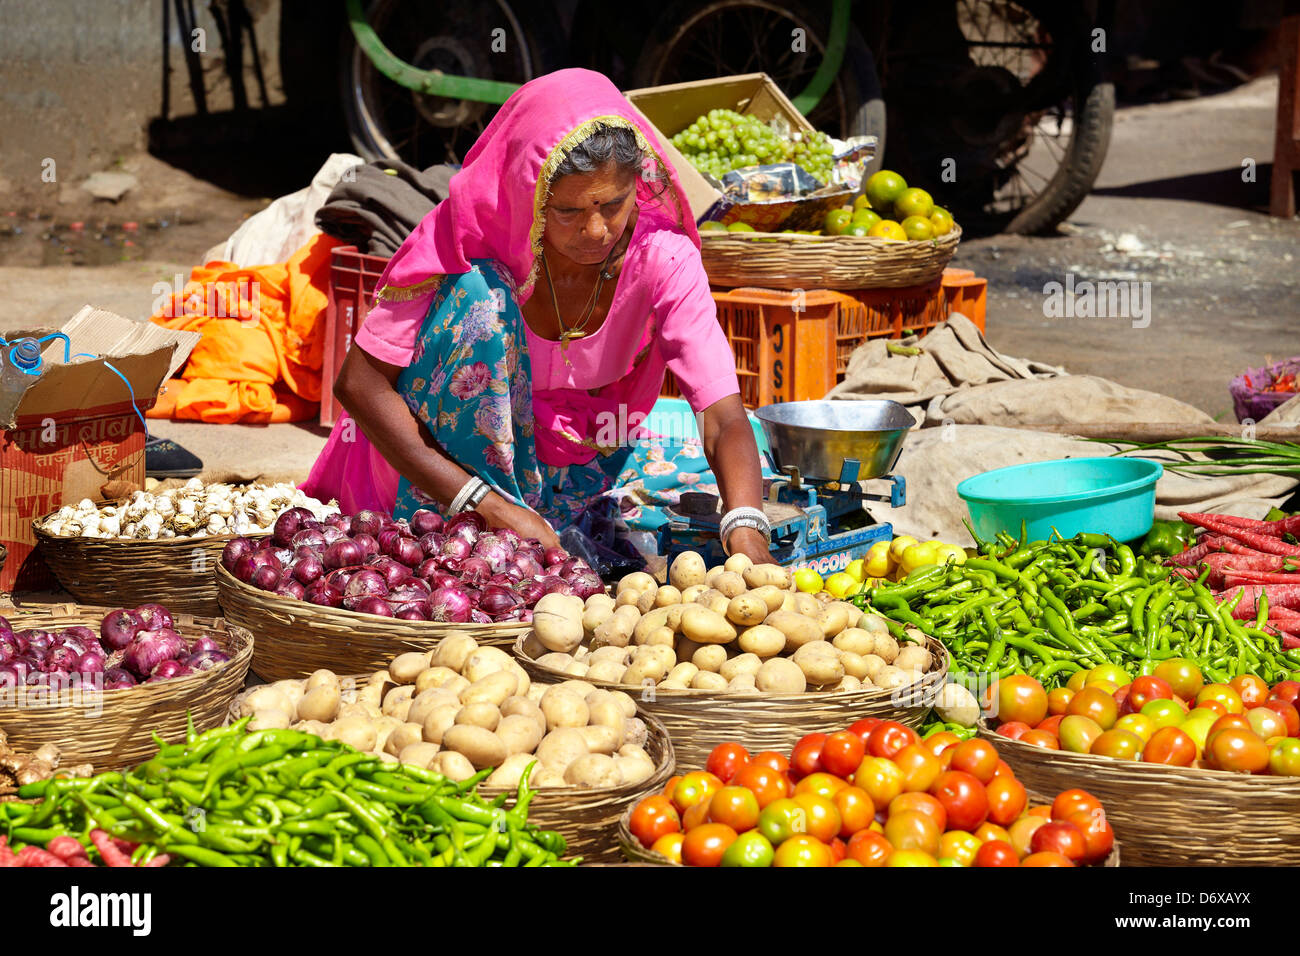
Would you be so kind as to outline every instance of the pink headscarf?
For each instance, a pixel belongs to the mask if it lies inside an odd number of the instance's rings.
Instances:
[[[523,299],[530,297],[535,282],[544,226],[544,209],[554,171],[573,147],[584,140],[598,123],[631,128],[647,157],[637,187],[637,201],[642,210],[657,206],[699,246],[698,233],[674,169],[662,158],[662,147],[655,133],[607,77],[594,71],[566,69],[533,79],[510,96],[465,157],[463,167],[450,181],[449,196],[424,218],[389,262],[379,282],[378,298],[393,300],[416,298],[437,282],[441,275],[467,273],[472,259],[494,259],[504,264],[512,275]]]

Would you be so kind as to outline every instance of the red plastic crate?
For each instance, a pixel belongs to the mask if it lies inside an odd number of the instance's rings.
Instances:
[[[385,257],[360,253],[356,246],[345,246],[332,250],[331,267],[325,325],[325,346],[323,353],[321,374],[322,388],[319,423],[323,426],[332,426],[344,410],[330,392],[352,341],[354,332],[373,304],[373,295],[380,277],[389,260]]]

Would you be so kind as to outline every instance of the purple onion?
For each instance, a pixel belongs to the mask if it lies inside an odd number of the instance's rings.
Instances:
[[[249,538],[240,536],[228,541],[222,550],[221,562],[224,568],[233,574],[236,565],[240,559],[253,552],[254,548],[253,542]]]
[[[385,516],[377,512],[369,510],[361,510],[352,517],[352,534],[354,538],[359,534],[375,536],[384,528]]]
[[[188,665],[176,660],[169,660],[159,663],[150,676],[150,680],[164,680],[188,675],[194,672]]]
[[[87,648],[98,644],[99,638],[95,631],[89,627],[82,625],[76,625],[63,629],[62,633],[65,645],[71,640],[75,640],[83,644]]]
[[[454,575],[460,572],[465,559],[458,558],[453,556],[443,556],[440,558],[442,570]]]
[[[336,513],[326,517],[323,524],[327,527],[332,527],[342,531],[346,536],[352,533],[352,517],[341,513]]]
[[[489,584],[483,590],[482,596],[478,603],[478,607],[493,619],[497,619],[511,611],[522,602],[518,594],[508,588],[493,584]]]
[[[444,541],[439,552],[445,557],[455,558],[462,561],[470,557],[472,550],[472,544],[464,538],[455,536],[449,536]]]
[[[569,578],[567,582],[575,595],[585,600],[592,595],[605,592],[604,583],[594,571],[588,570],[578,572]]]
[[[420,621],[428,621],[431,608],[427,601],[416,601],[399,606],[395,614],[396,619]]]
[[[363,532],[353,535],[352,539],[361,549],[364,556],[370,556],[379,554],[379,544],[377,539],[373,536]]]
[[[106,690],[126,688],[136,685],[137,681],[128,671],[119,667],[115,667],[104,670],[103,687]]]
[[[547,547],[544,552],[544,558],[543,562],[547,568],[561,564],[569,558],[568,552],[561,548],[557,547]]]
[[[196,671],[204,671],[212,669],[229,661],[229,656],[220,650],[214,649],[206,649],[191,654],[183,660],[186,665]]]
[[[309,554],[300,558],[294,563],[291,573],[294,580],[304,585],[309,585],[323,576],[325,572],[325,564],[317,554]]]
[[[137,635],[124,651],[121,665],[140,678],[152,673],[160,663],[180,656],[186,649],[184,642],[176,632],[168,628],[155,631],[145,631]]]
[[[13,630],[12,626],[6,617],[0,616],[0,634],[11,634]]]
[[[209,635],[205,634],[191,641],[186,651],[190,654],[197,653],[206,650],[221,650],[221,645]]]
[[[328,526],[320,530],[327,547],[341,540],[350,540],[346,534],[340,529],[336,527]]]
[[[102,673],[105,669],[106,659],[103,654],[95,651],[88,651],[78,657],[73,671],[82,675]]]
[[[396,527],[386,527],[376,536],[379,546],[380,553],[386,555],[393,556],[392,549],[399,540],[403,537],[401,531]]]
[[[542,587],[543,594],[554,593],[554,592],[567,593],[568,585],[562,578],[554,574],[548,574],[536,580]]]
[[[493,573],[499,572],[508,565],[513,564],[514,550],[505,539],[494,533],[480,535],[475,544],[472,555],[487,561]]]
[[[381,597],[375,596],[367,596],[356,601],[351,609],[358,612],[391,618],[395,616],[391,605]],[[345,606],[348,599],[345,598]]]
[[[497,623],[513,622],[528,623],[532,622],[533,613],[532,609],[521,605],[513,610],[503,617],[497,619]]]
[[[320,579],[308,586],[305,595],[305,600],[315,605],[336,608],[342,606],[344,596],[342,591],[328,583],[325,579]]]
[[[107,650],[119,650],[127,646],[139,631],[143,630],[143,622],[135,612],[127,609],[121,609],[109,612],[102,620],[100,630],[101,640]]]
[[[19,651],[17,643],[13,638],[11,634],[5,633],[0,635],[0,664],[7,663],[18,655]]]
[[[255,569],[249,583],[255,587],[265,591],[275,591],[281,580],[281,572],[276,568],[266,564]]]
[[[407,537],[398,540],[391,554],[394,559],[408,568],[416,568],[424,558],[423,550],[415,539]]]
[[[29,653],[35,656],[44,656],[54,644],[54,636],[47,631],[40,629],[34,629],[27,632],[29,648]]]
[[[522,578],[534,578],[544,574],[544,569],[531,552],[519,550],[515,552],[511,563],[520,573]]]
[[[470,610],[470,622],[480,624],[489,624],[494,623],[493,618],[477,607]]]
[[[291,579],[287,579],[280,582],[273,592],[279,596],[296,600],[303,600],[305,597],[305,586],[297,580]]]
[[[426,600],[433,590],[427,583],[417,578],[412,578],[391,588],[387,597],[391,601],[398,605],[409,602]]]
[[[11,662],[0,663],[0,690],[10,690],[25,684],[26,668],[21,669]]]
[[[430,620],[453,623],[465,623],[469,621],[472,603],[467,592],[462,587],[442,587],[434,590],[429,597],[430,611]]]
[[[391,588],[412,578],[412,573],[410,569],[388,556],[377,555],[367,560],[366,567],[377,572],[382,576],[387,587]]]
[[[272,541],[281,546],[288,546],[296,534],[302,530],[304,521],[314,519],[314,515],[307,509],[300,506],[291,508],[280,514],[275,522],[272,533]]]
[[[417,578],[432,581],[437,574],[442,573],[438,560],[434,558],[427,558],[415,568],[414,574]]]
[[[426,557],[439,554],[443,543],[446,540],[443,534],[436,532],[433,532],[420,536],[417,541]]]
[[[486,532],[488,527],[486,518],[477,511],[470,510],[461,512],[447,520],[444,530],[447,535],[466,533],[463,529],[467,528],[473,531],[473,539],[480,534]]]
[[[464,560],[459,572],[463,581],[472,586],[479,586],[487,582],[493,573],[492,567],[485,559],[477,557],[471,557]]]
[[[367,597],[383,597],[387,595],[389,590],[387,583],[383,575],[373,568],[365,568],[356,572],[349,580],[344,593],[345,598],[361,599]]]
[[[526,605],[531,606],[535,604],[546,592],[539,580],[532,579],[530,580],[523,580],[516,585],[516,590]]]
[[[142,621],[145,630],[155,631],[163,627],[174,627],[174,622],[171,614],[162,604],[150,603],[141,605],[135,608],[134,612]]]
[[[55,647],[50,650],[42,663],[40,670],[46,673],[70,673],[74,671],[80,655],[76,652],[66,647]]]
[[[290,546],[297,548],[306,547],[316,551],[323,551],[328,544],[325,536],[322,531],[310,529],[304,529],[295,534],[290,542]]]
[[[333,569],[359,565],[365,556],[360,546],[354,540],[344,539],[329,545],[322,557],[325,568]]]
[[[410,520],[410,525],[413,533],[418,536],[435,532],[441,532],[444,526],[443,518],[437,512],[427,509],[420,509],[414,512]]]

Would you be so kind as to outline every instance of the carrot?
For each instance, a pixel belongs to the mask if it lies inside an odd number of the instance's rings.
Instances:
[[[0,868],[9,868],[18,866],[16,854],[8,847],[8,839],[6,835],[0,835]]]
[[[1209,542],[1201,542],[1195,546],[1169,558],[1165,563],[1168,566],[1175,566],[1190,567],[1199,559],[1215,550]]]
[[[46,849],[66,862],[70,862],[74,857],[87,857],[87,851],[83,844],[71,836],[58,836],[48,842]]]
[[[1300,514],[1273,521],[1250,519],[1237,516],[1201,513],[1179,512],[1179,516],[1188,523],[1201,527],[1211,527],[1203,519],[1233,526],[1240,529],[1274,537],[1281,537],[1285,534],[1300,535]]]
[[[1208,535],[1202,542],[1210,546],[1211,551],[1223,552],[1253,556],[1267,553],[1250,547],[1232,538],[1222,535]]]
[[[1203,526],[1249,546],[1260,552],[1300,557],[1300,546],[1289,545],[1277,538],[1244,530],[1222,522],[1217,516],[1201,515],[1200,522]]]
[[[1225,586],[1229,588],[1246,584],[1255,584],[1273,586],[1294,587],[1300,595],[1300,575],[1293,574],[1243,570],[1228,570],[1224,572],[1224,578]],[[1270,602],[1272,597],[1270,592]]]
[[[132,866],[129,855],[122,850],[107,832],[99,829],[95,829],[90,832],[90,839],[100,854],[106,866],[111,867],[128,867]]]
[[[1213,594],[1217,602],[1235,596],[1237,587],[1242,589],[1242,598],[1237,607],[1245,606],[1256,610],[1259,595],[1267,594],[1270,609],[1281,607],[1300,610],[1300,583],[1294,583],[1294,576],[1290,576],[1293,581],[1283,584],[1246,581],[1229,582],[1227,589]]]
[[[17,865],[21,867],[67,867],[67,863],[49,851],[33,845],[29,845],[22,848],[18,853],[17,857],[18,861]]]

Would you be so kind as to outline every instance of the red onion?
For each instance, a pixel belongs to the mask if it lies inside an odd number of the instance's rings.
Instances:
[[[494,623],[493,619],[486,613],[478,608],[473,608],[470,613],[470,622],[481,624],[489,624]]]
[[[482,596],[482,591],[472,587],[464,586],[463,589],[470,602],[471,606],[477,606]]]
[[[429,597],[430,611],[430,620],[454,623],[465,623],[469,621],[472,604],[464,588],[454,587],[442,587],[434,590]]]
[[[384,528],[385,516],[377,512],[369,510],[363,510],[352,516],[352,534],[354,538],[360,534],[375,536]]]
[[[133,611],[143,622],[144,629],[153,631],[165,627],[174,627],[174,622],[171,614],[162,604],[151,603],[138,606]]]
[[[521,551],[515,551],[512,561],[513,566],[517,569],[523,578],[531,578],[543,575],[544,571],[543,567],[535,558],[531,552]]]
[[[432,532],[421,536],[417,540],[417,542],[426,556],[431,556],[439,553],[443,543],[446,539],[442,533]]]
[[[559,575],[567,581],[577,572],[591,569],[581,558],[574,556],[570,556],[556,568],[547,568],[551,573]]]
[[[44,656],[54,644],[53,636],[44,630],[35,629],[28,632],[29,652],[35,656]]]
[[[265,591],[274,591],[280,583],[282,573],[276,568],[268,565],[264,565],[255,569],[251,578],[248,583],[255,587]]]
[[[526,605],[531,606],[535,604],[546,592],[539,580],[533,579],[521,581],[516,585],[516,590],[519,594]]]
[[[390,557],[377,555],[366,561],[366,568],[379,573],[382,577],[387,588],[391,588],[413,577],[410,570]]]
[[[575,595],[585,600],[592,595],[605,592],[604,584],[598,575],[592,570],[578,572],[569,578],[567,583]]]
[[[477,586],[483,584],[491,577],[493,570],[487,561],[482,558],[471,557],[464,560],[459,572],[463,581],[472,586]]]
[[[390,589],[388,599],[397,604],[426,600],[432,591],[431,587],[425,582],[417,578],[413,578]]]
[[[287,579],[280,582],[273,592],[279,596],[302,601],[305,597],[305,586],[297,580]]]
[[[238,580],[244,583],[251,583],[252,578],[259,566],[253,559],[252,553],[239,558],[231,572]]]
[[[342,532],[345,536],[352,534],[352,518],[347,515],[338,513],[327,516],[324,522],[325,527],[334,528]]]
[[[137,682],[133,676],[123,668],[114,667],[104,670],[103,686],[104,690],[119,689],[134,686]]]
[[[80,655],[68,647],[54,647],[49,651],[41,665],[41,672],[69,673],[74,670]]]
[[[341,606],[344,597],[341,590],[334,587],[324,580],[320,579],[308,586],[305,595],[305,600],[316,605],[336,608]]]
[[[274,549],[278,546],[270,536],[266,536],[258,539],[255,545],[255,553]]]
[[[72,640],[76,640],[84,645],[83,650],[98,644],[98,635],[89,627],[82,625],[75,625],[61,630],[65,645]]]
[[[122,665],[139,678],[149,674],[162,662],[176,658],[186,650],[184,642],[176,632],[168,628],[155,631],[145,631],[137,635],[124,651]]]
[[[557,547],[550,547],[545,549],[544,554],[544,563],[547,568],[561,564],[569,558],[568,552],[561,548]]]
[[[8,634],[13,632],[12,626],[8,619],[0,615],[0,634]]]
[[[455,536],[449,536],[444,541],[439,552],[445,557],[451,557],[462,561],[470,557],[472,550],[472,544],[464,538]]]
[[[495,534],[502,539],[512,552],[518,549],[524,543],[524,539],[513,528],[504,528],[495,529]]]
[[[369,568],[358,570],[350,579],[344,592],[345,598],[384,597],[390,591],[383,575],[376,570]]]
[[[417,578],[432,581],[437,574],[441,573],[440,566],[438,560],[434,558],[425,558],[415,569],[414,573]]]
[[[17,643],[10,633],[0,634],[0,664],[7,663],[18,655],[19,651]]]
[[[331,569],[354,566],[360,564],[365,556],[360,546],[354,540],[342,539],[328,546],[322,557],[324,566]]]
[[[477,540],[472,553],[474,557],[478,557],[486,560],[494,573],[501,570],[512,562],[514,555],[514,550],[505,540],[495,533],[488,533],[480,536]]]
[[[139,631],[143,630],[143,621],[131,610],[121,609],[109,612],[101,622],[100,632],[103,645],[110,650],[119,650],[127,646]]]
[[[555,592],[568,593],[568,586],[563,579],[554,574],[549,574],[537,580],[543,590],[543,594],[551,593]]]
[[[503,617],[497,619],[498,623],[511,622],[532,623],[533,612],[531,608],[520,606],[514,609]]]
[[[366,596],[355,602],[350,609],[358,612],[391,618],[395,616],[392,607],[383,598],[375,596]],[[349,599],[345,598],[345,608]]]
[[[322,577],[325,571],[325,566],[321,558],[315,554],[308,554],[298,559],[293,566],[291,574],[294,580],[304,585],[308,585]]]
[[[78,656],[73,672],[85,675],[101,673],[105,670],[106,659],[103,654],[92,650]]]
[[[212,669],[229,661],[229,656],[220,650],[206,649],[193,653],[183,660],[186,665],[196,671],[204,671]]]
[[[237,537],[227,542],[223,549],[220,561],[227,571],[234,573],[235,565],[240,559],[249,554],[255,549],[253,543],[248,537]]]
[[[398,607],[395,618],[406,620],[429,621],[431,607],[427,601],[416,601],[404,604]]]
[[[385,528],[376,536],[379,546],[380,553],[387,555],[391,555],[391,550],[398,540],[402,540],[402,534],[398,528],[389,526]]]
[[[488,527],[486,518],[477,511],[470,510],[461,512],[447,520],[444,530],[446,534],[464,534],[463,528],[473,529],[474,537],[486,531]]]
[[[364,532],[353,535],[352,541],[361,548],[364,556],[378,555],[380,550],[378,540],[373,536]]]
[[[179,661],[173,660],[168,660],[159,663],[150,676],[152,680],[163,680],[187,675],[193,673],[192,669]]]
[[[505,614],[511,611],[522,602],[518,595],[507,588],[490,583],[483,591],[478,607],[493,619],[498,619]]]
[[[349,540],[344,531],[336,527],[331,526],[327,526],[321,529],[321,533],[327,547],[341,540]]]
[[[290,545],[295,548],[306,547],[316,551],[321,551],[329,545],[322,531],[308,529],[299,531],[290,541]]]
[[[304,518],[312,518],[311,512],[304,508],[296,507],[287,510],[280,514],[274,524],[271,537],[274,542],[281,546],[287,546],[301,529]]]
[[[415,539],[407,537],[399,539],[390,554],[396,561],[409,568],[416,568],[424,558],[423,550]]]
[[[25,669],[21,671],[12,663],[0,663],[0,690],[10,690],[25,684]]]
[[[451,556],[442,556],[440,559],[442,570],[456,575],[460,572],[464,559]]]
[[[418,536],[434,532],[441,532],[444,526],[443,518],[437,512],[427,509],[419,509],[412,514],[410,521],[412,532]]]

